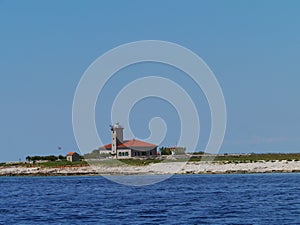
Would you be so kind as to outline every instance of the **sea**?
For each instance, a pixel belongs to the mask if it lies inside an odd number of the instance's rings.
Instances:
[[[300,173],[278,174],[248,174],[176,175],[162,182],[151,185],[138,187],[122,185],[100,176],[44,177],[0,177],[0,224],[300,224]]]

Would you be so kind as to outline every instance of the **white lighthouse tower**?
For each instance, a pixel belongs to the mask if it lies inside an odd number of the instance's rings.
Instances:
[[[111,148],[112,154],[116,154],[117,152],[117,146],[121,144],[122,142],[123,144],[123,129],[124,129],[119,123],[115,123],[115,124],[111,126],[112,136],[112,146]]]

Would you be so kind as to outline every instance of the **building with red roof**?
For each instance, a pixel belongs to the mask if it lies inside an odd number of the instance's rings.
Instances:
[[[157,155],[157,145],[138,140],[134,139],[130,140],[123,140],[123,127],[119,125],[119,123],[114,124],[116,125],[111,126],[112,136],[112,143],[99,147],[99,150],[100,154],[103,153],[109,153],[113,155],[117,158],[124,158],[145,157],[153,157]]]
[[[66,156],[67,161],[73,162],[81,160],[80,159],[80,155],[78,153],[74,152],[69,152]]]

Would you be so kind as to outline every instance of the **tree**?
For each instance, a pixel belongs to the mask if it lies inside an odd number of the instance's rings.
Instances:
[[[185,154],[186,148],[184,147],[161,147],[160,149],[161,155],[171,155],[172,153],[176,155],[181,155]]]
[[[60,155],[59,154],[58,159],[63,160],[67,159],[66,158],[65,156]]]
[[[57,156],[51,155],[49,156],[33,156],[29,158],[33,161],[46,160],[51,161],[55,161],[59,158]]]
[[[161,155],[171,155],[172,153],[170,149],[171,148],[161,147],[160,149]]]

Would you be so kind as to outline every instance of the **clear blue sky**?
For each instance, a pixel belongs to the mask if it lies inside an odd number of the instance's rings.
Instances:
[[[0,120],[1,154],[0,161],[15,161],[28,155],[64,154],[70,150],[77,150],[72,128],[72,102],[76,87],[84,71],[96,58],[110,49],[128,42],[149,39],[156,39],[174,42],[189,48],[203,58],[214,72],[222,88],[226,100],[228,116],[227,131],[221,152],[300,152],[300,68],[299,64],[300,54],[300,2],[295,0],[283,1],[240,0],[230,1],[100,1],[11,1],[1,0],[0,5],[0,97],[1,103]],[[107,126],[110,122],[106,107],[110,104],[107,99],[97,103],[97,125],[104,142],[110,142]],[[134,120],[132,126],[138,137],[145,137],[148,122],[142,120],[151,116],[141,102],[133,111]],[[129,68],[124,73],[137,75],[142,71],[164,71],[175,75],[178,71],[162,67],[157,69],[148,64],[143,67]],[[174,144],[178,130],[170,129],[164,144]],[[200,139],[199,150],[203,148],[207,140],[209,127],[205,127]],[[202,126],[209,124],[208,109],[203,108]],[[124,76],[115,87],[121,87],[132,79]],[[153,100],[153,108],[164,107],[161,101]],[[183,79],[182,85],[189,86],[189,81]],[[178,72],[175,81],[179,81],[181,76]],[[177,119],[175,114],[167,123]],[[62,150],[57,149],[58,145],[64,146]]]

